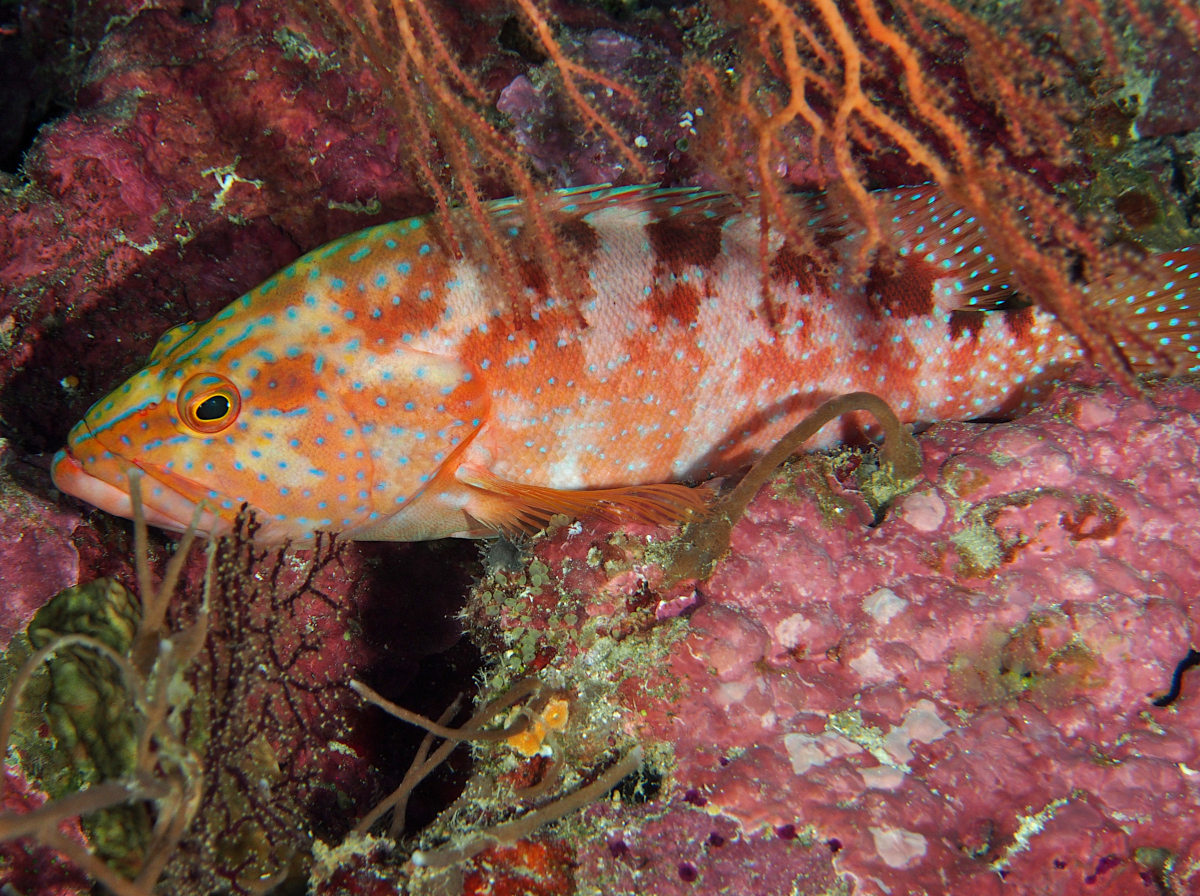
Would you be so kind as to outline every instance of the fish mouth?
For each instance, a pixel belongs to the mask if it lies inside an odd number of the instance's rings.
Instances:
[[[70,449],[66,448],[57,452],[52,462],[51,475],[55,487],[65,493],[95,506],[108,513],[128,519],[134,519],[132,499],[128,491],[87,471]],[[145,521],[150,525],[178,533],[185,532],[192,520],[198,503],[149,470],[129,460],[105,465],[103,472],[112,472],[115,478],[128,480],[121,469],[138,468],[146,475],[141,494]],[[231,522],[205,508],[199,515],[196,531],[201,536],[218,537],[232,532]]]

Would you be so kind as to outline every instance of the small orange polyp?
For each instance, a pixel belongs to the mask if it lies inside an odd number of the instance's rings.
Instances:
[[[534,718],[528,728],[506,739],[508,745],[524,756],[531,757],[537,754],[540,750],[546,734],[546,727],[539,718]]]
[[[506,739],[508,745],[526,757],[531,757],[540,752],[548,731],[559,731],[567,726],[569,719],[569,702],[563,698],[554,698],[549,700],[541,712],[531,717],[531,724],[527,729]]]
[[[549,730],[562,730],[569,722],[569,704],[567,700],[562,698],[554,698],[549,701],[541,714],[541,720]]]

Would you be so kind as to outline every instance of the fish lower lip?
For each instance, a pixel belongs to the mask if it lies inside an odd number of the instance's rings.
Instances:
[[[63,449],[56,454],[51,465],[52,480],[56,488],[65,493],[95,506],[111,514],[129,519],[133,517],[132,502],[128,493],[88,473],[69,450]],[[186,528],[186,521],[178,521],[148,505],[143,505],[146,522],[150,525],[177,532]]]

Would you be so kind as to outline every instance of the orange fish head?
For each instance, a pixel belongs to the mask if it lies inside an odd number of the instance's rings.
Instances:
[[[180,408],[190,412],[191,419],[212,430],[238,416],[240,399],[237,389],[222,378],[206,406],[180,397],[180,371],[168,364],[169,346],[182,344],[197,326],[187,323],[164,334],[145,368],[95,404],[69,432],[67,446],[55,454],[51,471],[56,488],[120,517],[133,518],[129,479],[134,470],[146,475],[141,487],[144,516],[149,524],[182,533],[191,521],[201,498],[205,501],[196,525],[202,534],[228,534],[234,514],[222,511],[222,494],[200,478],[176,475],[181,445],[194,437],[180,418]],[[195,394],[200,388],[200,382],[189,380],[186,389]]]
[[[184,531],[200,506],[198,530],[202,535],[228,535],[243,503],[253,510],[261,526],[255,539],[265,544],[310,540],[317,530],[334,531],[360,524],[370,515],[370,483],[364,469],[348,469],[345,456],[364,458],[366,451],[356,423],[336,401],[318,401],[324,395],[310,359],[282,358],[268,364],[260,356],[276,359],[262,341],[243,340],[244,351],[228,352],[228,342],[213,339],[215,320],[198,328],[190,323],[165,335],[145,368],[95,404],[70,432],[67,445],[53,460],[52,475],[57,488],[118,516],[133,517],[128,474],[135,469],[144,474],[141,490],[147,523],[177,532]]]
[[[66,448],[55,457],[52,473],[57,488],[119,516],[132,517],[128,474],[136,468],[145,475],[141,490],[148,523],[182,532],[200,506],[200,534],[228,534],[243,504],[252,509],[260,526],[254,538],[264,544],[311,541],[319,531],[371,538],[380,525],[421,496],[484,423],[487,400],[481,380],[454,359],[408,350],[402,342],[359,326],[362,321],[334,300],[320,301],[297,275],[301,290],[263,286],[234,303],[207,323],[180,326],[165,334],[144,368],[94,405],[71,431]]]

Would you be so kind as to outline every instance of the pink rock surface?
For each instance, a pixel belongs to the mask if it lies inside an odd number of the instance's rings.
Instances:
[[[0,843],[0,888],[5,894],[14,893],[30,896],[82,896],[91,890],[88,878],[54,851],[29,843]],[[4,791],[0,798],[0,810],[7,812],[28,812],[43,804],[46,797],[29,785],[21,774],[4,772]],[[79,842],[84,839],[77,823],[63,823],[60,831]]]
[[[39,496],[26,491],[12,480],[4,466],[14,458],[7,446],[0,443],[0,649],[7,644],[13,635],[24,627],[43,604],[61,590],[79,582],[80,557],[72,536],[80,523],[80,514],[73,509],[61,507]]]
[[[1198,559],[1200,390],[1190,384],[1161,384],[1135,399],[1084,371],[1058,389],[1044,408],[1012,424],[939,424],[920,437],[925,475],[876,525],[853,480],[820,472],[817,487],[764,487],[732,534],[732,549],[712,578],[694,590],[698,604],[663,657],[636,669],[596,660],[621,647],[627,657],[660,626],[683,624],[652,609],[680,598],[653,590],[662,573],[646,559],[645,541],[599,528],[560,531],[533,552],[562,599],[583,604],[574,638],[553,637],[555,601],[521,608],[521,627],[543,637],[538,654],[581,695],[605,684],[627,730],[645,744],[670,744],[672,759],[662,764],[667,815],[611,822],[645,871],[637,893],[716,892],[727,883],[720,851],[702,845],[711,828],[727,843],[760,850],[773,831],[799,831],[803,845],[772,859],[780,871],[764,892],[822,893],[827,883],[808,885],[813,861],[853,881],[856,893],[958,892],[997,893],[1156,892],[1157,881],[1179,893],[1200,891],[1192,863],[1200,849],[1200,676],[1184,675],[1182,695],[1168,707],[1155,706],[1195,638],[1200,570]],[[609,892],[631,892],[633,877],[603,843],[580,846],[578,859]],[[679,878],[679,863],[694,866],[694,881]],[[517,624],[501,609],[499,628]]]

